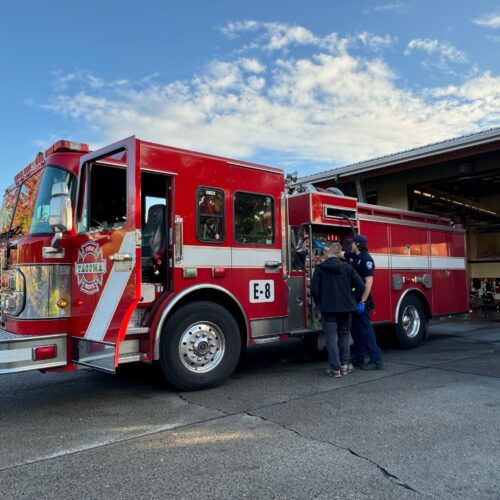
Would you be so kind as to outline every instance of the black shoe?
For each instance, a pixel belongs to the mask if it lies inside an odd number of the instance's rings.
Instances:
[[[364,370],[380,370],[384,368],[383,365],[383,363],[379,362],[381,363],[368,363],[364,365],[361,366],[361,369]]]

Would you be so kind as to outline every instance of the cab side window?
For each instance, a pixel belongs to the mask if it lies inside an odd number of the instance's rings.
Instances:
[[[251,193],[239,192],[235,194],[234,201],[235,239],[237,243],[259,245],[273,245],[275,238],[274,199],[270,196]]]
[[[224,195],[223,190],[203,187],[198,189],[197,194],[197,211],[198,215],[197,232],[197,236],[199,240],[204,242],[219,243],[223,242],[225,238]]]
[[[85,190],[82,210],[80,216],[78,227],[78,232],[111,230],[125,226],[127,219],[127,193],[126,170],[123,168],[98,164],[91,164],[85,171]]]

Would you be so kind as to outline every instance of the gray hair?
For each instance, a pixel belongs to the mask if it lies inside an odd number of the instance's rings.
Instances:
[[[341,254],[342,250],[342,246],[339,242],[335,241],[336,242],[327,243],[327,248],[330,255],[338,256]]]

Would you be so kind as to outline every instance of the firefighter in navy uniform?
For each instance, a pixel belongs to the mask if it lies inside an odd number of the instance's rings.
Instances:
[[[354,238],[351,244],[351,252],[345,252],[343,256],[347,262],[351,264],[363,280],[365,285],[365,289],[361,296],[355,297],[358,301],[357,312],[353,314],[352,320],[351,333],[353,340],[353,345],[351,350],[352,356],[352,364],[365,370],[377,370],[383,368],[381,350],[377,344],[373,327],[370,318],[370,313],[374,308],[374,303],[370,293],[372,288],[375,265],[373,259],[368,252],[368,240],[364,235],[358,234]],[[365,365],[365,349],[369,354],[369,362]]]

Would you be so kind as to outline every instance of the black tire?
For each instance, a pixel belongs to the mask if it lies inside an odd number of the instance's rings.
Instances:
[[[234,370],[238,362],[241,350],[241,338],[238,326],[233,316],[223,307],[215,303],[199,301],[188,304],[180,308],[168,320],[163,329],[160,342],[160,365],[164,375],[171,384],[179,389],[189,391],[205,389],[219,385],[229,377]]]
[[[396,326],[396,335],[399,345],[404,349],[409,349],[417,346],[426,338],[427,332],[428,320],[421,302],[418,298],[412,295],[407,295],[403,299],[398,312],[398,318]]]

